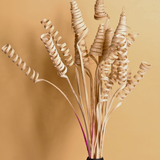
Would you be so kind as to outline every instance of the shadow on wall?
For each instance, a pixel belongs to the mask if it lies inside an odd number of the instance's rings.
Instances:
[[[51,151],[50,148],[54,149],[53,144],[55,147],[59,146],[60,151],[66,150],[63,147],[66,139],[68,143],[68,132],[72,127],[72,120],[77,121],[69,104],[59,92],[59,91],[54,88],[45,82],[41,82],[24,88],[27,96],[26,99],[33,103],[32,104],[31,114],[33,114],[32,121],[33,124],[31,124],[35,131],[31,131],[34,136],[31,138],[36,137],[37,146],[35,145],[40,152],[41,158],[45,160],[48,155],[48,152],[53,152],[55,155],[54,150]],[[62,78],[57,75],[57,71],[51,61],[47,51],[44,46],[43,42],[37,43],[37,40],[42,41],[36,36],[33,29],[26,34],[28,53],[28,58],[30,62],[29,66],[39,72],[40,77],[50,81],[58,86],[69,98],[73,105],[75,104],[78,112],[78,108],[76,102],[68,84],[66,80]],[[59,18],[65,25],[67,22],[67,20],[63,19],[63,16],[57,17],[56,22],[51,23],[56,25],[56,30],[64,28],[61,23],[59,26]],[[74,67],[70,67],[67,74],[71,80],[74,87],[76,86],[75,81],[74,71]],[[29,147],[29,143],[25,135],[21,137],[23,143]],[[61,41],[70,44],[70,39],[65,39]],[[32,149],[28,155],[32,155]],[[44,29],[43,33],[49,31]],[[61,140],[63,137],[63,146]],[[64,58],[61,59],[64,61]],[[60,34],[58,35],[64,36]],[[67,45],[69,48],[71,47]],[[42,27],[44,26],[39,26]]]

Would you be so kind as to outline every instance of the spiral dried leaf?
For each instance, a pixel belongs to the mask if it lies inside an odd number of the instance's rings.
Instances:
[[[9,55],[8,56],[8,57],[13,59],[12,61],[15,63],[17,63],[17,66],[21,66],[21,70],[24,71],[22,70],[27,70],[25,74],[28,76],[30,76],[30,79],[34,81],[32,82],[35,82],[36,83],[39,77],[39,73],[34,70],[28,66],[27,65],[25,61],[23,61],[21,57],[20,58],[16,52],[15,54],[15,51],[11,46],[10,44],[7,44],[5,45],[1,48],[4,53]]]
[[[67,46],[66,43],[62,43],[62,44],[58,42],[63,38],[60,36],[57,37],[58,33],[58,31],[54,31],[55,28],[54,27],[51,23],[51,21],[46,19],[44,19],[40,22],[43,24],[44,24],[44,28],[47,29],[49,29],[49,33],[52,37],[57,46],[59,47],[63,54],[63,55],[65,58],[66,65],[69,67],[73,65],[74,63],[74,61],[71,54],[70,55],[70,51],[68,47],[65,46]]]
[[[120,16],[119,23],[116,29],[112,40],[111,47],[117,49],[119,46],[120,48],[122,44],[123,45],[125,39],[123,38],[126,37],[127,33],[126,17],[126,15],[124,11],[123,10]]]
[[[41,39],[43,42],[47,50],[48,51],[52,61],[57,70],[60,76],[61,75],[65,75],[67,72],[67,68],[62,61],[59,55],[55,46],[52,38],[50,34],[48,33],[43,34],[41,35]]]
[[[140,66],[139,69],[138,73],[137,71],[138,74],[134,76],[134,80],[127,81],[129,82],[127,83],[125,88],[120,92],[118,93],[117,98],[122,101],[137,85],[144,76],[144,75],[146,72],[151,66],[151,65],[146,62],[143,61]]]
[[[75,63],[78,65],[80,65],[80,61],[79,57],[80,58],[79,54],[80,54],[77,48],[77,43],[79,42],[79,45],[81,52],[83,60],[84,65],[88,65],[89,63],[89,58],[86,44],[85,39],[86,34],[82,40],[81,39],[81,38],[86,31],[88,32],[88,29],[82,17],[82,15],[80,9],[79,9],[77,4],[75,0],[73,0],[70,2],[71,6],[71,10],[72,22],[72,26],[74,30],[75,34]],[[79,40],[80,40],[81,40],[80,43]]]
[[[95,12],[94,17],[96,20],[101,20],[107,17],[108,17],[108,15],[105,11],[104,0],[96,0],[95,8]]]
[[[100,26],[99,26],[97,34],[94,40],[94,42],[91,46],[90,53],[89,54],[98,56],[102,56],[103,47],[105,36],[104,37],[105,32],[104,28],[104,24],[100,24]]]
[[[83,31],[88,29],[85,23],[84,22],[83,17],[82,19],[82,14],[79,8],[78,9],[78,5],[75,0],[73,0],[70,2],[71,6],[71,10],[72,22],[72,26],[74,30],[75,34],[79,35],[83,33],[81,32],[85,32]]]

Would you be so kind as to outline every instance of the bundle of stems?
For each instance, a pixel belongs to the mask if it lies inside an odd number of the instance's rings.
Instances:
[[[72,108],[78,121],[82,131],[87,149],[89,158],[101,158],[103,154],[103,148],[106,126],[111,115],[122,103],[122,102],[143,77],[146,72],[151,66],[151,65],[143,61],[140,65],[140,67],[136,75],[132,78],[130,70],[128,66],[129,61],[127,56],[129,48],[135,41],[136,34],[127,33],[126,15],[124,11],[121,13],[118,25],[114,33],[112,28],[109,28],[110,18],[104,9],[104,0],[97,0],[95,6],[95,13],[94,18],[97,20],[107,19],[105,23],[100,24],[94,41],[89,51],[88,51],[85,39],[88,33],[88,29],[84,21],[80,10],[75,0],[70,1],[71,8],[72,24],[75,36],[75,59],[73,59],[67,46],[66,43],[61,43],[60,41],[62,37],[58,35],[58,31],[56,31],[50,20],[44,18],[41,22],[48,31],[41,35],[41,39],[45,46],[53,63],[57,70],[59,76],[66,79],[76,99],[84,121],[84,127],[72,104],[67,96],[57,86],[45,79],[39,79],[39,73],[35,71],[31,68],[23,61],[9,44],[2,47],[2,51],[8,54],[9,58],[13,58],[13,62],[17,62],[17,66],[21,66],[21,70],[27,70],[25,75],[30,75],[30,77],[35,83],[43,81],[48,83],[60,91],[67,100]],[[68,68],[74,65],[77,85],[77,93],[73,87],[67,74]],[[93,75],[88,67],[90,63],[90,60],[93,60],[96,66]],[[65,62],[62,61],[60,55],[55,47],[59,48],[65,58]],[[112,105],[116,97],[120,102],[114,106]],[[113,94],[113,88],[114,84],[118,87]],[[86,80],[89,79],[89,87]]]

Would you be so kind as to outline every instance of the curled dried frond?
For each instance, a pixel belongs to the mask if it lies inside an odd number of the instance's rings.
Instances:
[[[102,56],[103,47],[105,36],[104,37],[105,32],[104,28],[104,24],[100,24],[98,30],[97,34],[94,40],[94,43],[91,45],[90,52],[89,54],[98,56]]]
[[[108,17],[108,15],[105,11],[104,0],[97,0],[95,6],[95,11],[94,18],[97,20],[101,20],[107,17]]]
[[[120,45],[120,48],[122,44],[123,46],[124,41],[126,41],[124,37],[126,37],[127,33],[126,17],[126,14],[123,12],[125,11],[123,11],[120,16],[119,23],[116,29],[112,40],[111,47],[117,49]]]
[[[137,72],[138,74],[139,75],[135,75],[134,78],[136,80],[131,80],[127,82],[129,83],[127,83],[125,88],[120,92],[119,93],[117,96],[118,99],[122,101],[136,86],[144,76],[144,75],[146,72],[151,66],[151,65],[146,62],[143,61],[140,66],[139,69],[141,69]]]
[[[28,76],[30,75],[30,79],[34,81],[32,82],[35,82],[36,83],[38,79],[39,75],[40,74],[28,66],[27,65],[25,61],[23,61],[21,57],[20,58],[16,52],[15,54],[15,51],[11,46],[10,44],[7,44],[5,45],[1,48],[4,53],[5,53],[6,55],[7,53],[9,58],[13,58],[12,62],[13,61],[15,63],[17,63],[17,66],[21,66],[21,70],[24,71],[22,70],[27,70],[25,74]]]
[[[86,34],[84,36],[83,34],[88,32],[88,29],[82,17],[82,15],[80,9],[79,9],[77,4],[75,0],[73,0],[70,2],[71,6],[71,10],[72,22],[72,26],[74,30],[75,34],[75,63],[78,65],[80,65],[80,61],[79,57],[80,58],[79,54],[80,54],[77,48],[77,44],[79,41],[79,45],[81,52],[82,56],[84,65],[88,65],[89,63],[89,58],[86,44],[85,40]],[[81,41],[81,37],[85,37],[82,39]]]
[[[85,23],[84,22],[83,17],[82,19],[82,14],[79,8],[78,9],[78,5],[75,0],[73,0],[70,2],[71,6],[71,10],[72,22],[72,26],[74,30],[75,34],[80,35],[86,30],[88,29]]]
[[[49,54],[54,65],[58,71],[59,75],[65,75],[67,72],[67,68],[62,61],[59,55],[55,46],[52,38],[50,34],[48,33],[43,34],[41,35],[41,39],[45,45],[46,48],[49,53]]]
[[[61,43],[58,42],[63,38],[60,36],[57,37],[58,33],[58,31],[54,31],[55,28],[54,27],[51,23],[51,21],[46,19],[44,19],[40,22],[43,24],[44,24],[44,28],[49,29],[49,33],[52,37],[57,46],[59,47],[62,52],[64,57],[65,57],[65,60],[66,64],[68,67],[73,65],[74,63],[72,56],[70,53],[69,48],[66,47],[66,43],[61,44]]]

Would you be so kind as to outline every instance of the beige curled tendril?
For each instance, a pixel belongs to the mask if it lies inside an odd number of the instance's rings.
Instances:
[[[74,30],[75,34],[75,63],[78,65],[80,65],[80,58],[79,54],[80,54],[77,48],[77,44],[79,41],[79,45],[81,52],[82,56],[84,65],[88,65],[89,63],[89,58],[86,44],[85,39],[86,35],[81,41],[81,38],[86,31],[88,32],[88,29],[82,17],[82,15],[80,9],[79,9],[77,4],[75,0],[73,0],[70,2],[71,6],[71,10],[72,22],[72,26]]]
[[[58,71],[59,75],[65,75],[67,72],[67,68],[62,61],[59,55],[55,46],[52,38],[50,34],[48,33],[43,34],[41,35],[41,39],[45,45],[46,48],[49,53],[50,56],[53,63],[55,67]]]
[[[97,0],[95,6],[95,11],[94,18],[97,20],[101,20],[107,17],[108,17],[108,15],[105,11],[104,0]]]
[[[143,61],[140,66],[138,72],[137,72],[138,74],[134,76],[134,79],[136,80],[131,80],[127,82],[129,83],[127,83],[125,88],[120,92],[118,93],[117,98],[122,101],[136,86],[144,76],[144,75],[146,72],[151,66],[151,65],[144,61]]]
[[[98,30],[97,34],[94,40],[94,43],[91,45],[90,52],[89,54],[98,56],[102,56],[103,47],[105,36],[104,37],[105,32],[104,28],[104,24],[100,24]]]
[[[43,24],[44,24],[44,28],[47,29],[49,29],[49,33],[52,37],[57,46],[59,47],[63,54],[63,55],[65,58],[66,65],[69,67],[73,65],[74,63],[72,56],[70,53],[70,52],[69,48],[65,47],[67,46],[66,43],[61,44],[61,43],[58,42],[63,38],[60,36],[57,37],[58,33],[58,31],[54,31],[55,28],[54,27],[51,23],[51,21],[46,19],[44,19],[40,22]]]
[[[21,70],[24,71],[22,70],[27,70],[25,74],[28,76],[30,75],[30,79],[33,80],[34,83],[36,83],[39,77],[39,73],[34,70],[28,66],[27,65],[25,61],[23,61],[21,57],[20,58],[16,52],[15,54],[15,51],[11,46],[10,44],[7,44],[5,45],[1,48],[4,53],[9,55],[8,56],[8,57],[13,59],[12,61],[15,63],[17,63],[17,66],[21,66]]]

